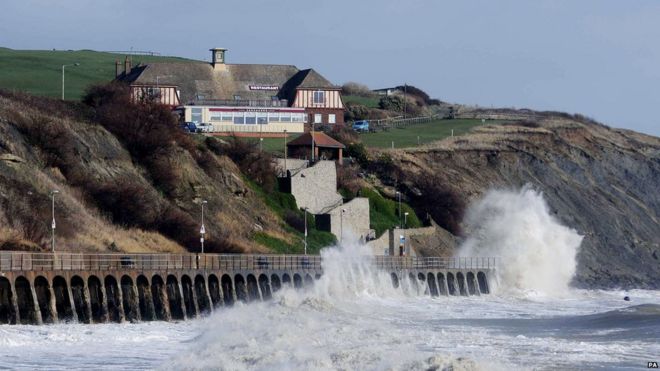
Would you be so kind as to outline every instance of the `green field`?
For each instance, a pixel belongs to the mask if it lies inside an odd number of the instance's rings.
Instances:
[[[353,103],[360,104],[366,106],[370,108],[379,108],[380,97],[366,97],[351,95],[342,95],[342,99],[344,103]]]
[[[468,132],[473,128],[483,124],[481,120],[471,119],[455,119],[451,120],[438,120],[427,123],[419,124],[398,128],[393,128],[386,131],[381,131],[374,133],[364,133],[359,135],[362,141],[367,147],[391,148],[394,141],[394,148],[403,148],[412,147],[443,139],[452,135],[452,128],[454,136],[461,135]],[[486,124],[500,123],[497,120],[487,120]]]
[[[284,152],[284,138],[263,138],[263,149],[264,151],[272,153],[276,155],[283,156]],[[287,139],[287,143],[297,138],[301,134],[292,134]],[[259,138],[244,138],[247,140],[255,141],[258,145],[259,141]]]
[[[65,67],[65,99],[80,99],[88,85],[111,81],[115,76],[115,61],[118,60],[123,63],[125,55],[86,50],[72,51],[15,50],[0,47],[0,88],[16,91],[21,91],[36,95],[55,97],[61,97],[62,65],[80,63],[79,66]],[[132,55],[133,67],[139,63],[173,61],[187,62],[192,60],[174,57],[142,56]]]

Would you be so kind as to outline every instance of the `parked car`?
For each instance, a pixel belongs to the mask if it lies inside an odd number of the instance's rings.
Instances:
[[[197,129],[196,133],[208,133],[213,131],[213,125],[209,123],[200,123],[196,125]]]
[[[360,121],[355,121],[352,126],[352,129],[357,132],[368,132],[369,130],[369,122],[366,120],[362,120]]]
[[[197,127],[195,123],[196,122],[185,122],[180,125],[181,129],[188,133],[193,133],[197,132]]]

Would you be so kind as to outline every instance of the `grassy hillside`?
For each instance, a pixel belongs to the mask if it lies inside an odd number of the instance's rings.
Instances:
[[[80,63],[79,66],[65,67],[65,99],[80,99],[86,87],[92,84],[109,81],[115,77],[115,61],[118,60],[123,63],[125,55],[93,51],[89,50],[68,51],[26,50],[14,50],[0,47],[0,88],[16,91],[21,91],[36,95],[59,98],[61,94],[62,65]],[[183,62],[191,60],[176,57],[132,56],[133,65],[150,62],[178,61]]]
[[[419,136],[419,144],[423,144],[443,139],[452,135],[452,129],[455,136],[464,134],[468,132],[473,128],[483,124],[481,120],[475,119],[455,119],[453,120],[438,120],[426,123],[391,129],[374,133],[365,133],[360,135],[361,140],[367,147],[391,148],[393,141],[395,148],[405,148],[417,146]],[[495,119],[485,122],[490,124],[499,123]]]

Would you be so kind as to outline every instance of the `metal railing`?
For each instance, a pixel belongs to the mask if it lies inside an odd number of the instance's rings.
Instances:
[[[322,270],[322,260],[320,256],[300,255],[261,255],[239,254],[124,254],[118,253],[106,254],[76,253],[46,253],[0,252],[0,272],[15,271],[66,271],[79,270],[83,271],[116,270],[189,270],[193,269],[226,271],[247,270]],[[378,269],[388,270],[411,269],[494,269],[497,264],[497,258],[487,257],[461,258],[372,256],[373,262]]]
[[[220,106],[243,107],[288,107],[288,100],[284,99],[262,100],[247,100],[241,99],[237,100],[219,99],[198,99],[193,101],[194,105],[201,106]]]

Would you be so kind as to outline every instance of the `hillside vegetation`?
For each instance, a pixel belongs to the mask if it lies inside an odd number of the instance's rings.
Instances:
[[[125,55],[88,50],[66,51],[30,50],[14,50],[0,47],[0,88],[12,91],[29,93],[34,95],[61,98],[62,65],[80,63],[80,66],[70,66],[65,68],[65,99],[78,100],[82,98],[87,87],[94,84],[103,83],[112,80],[115,76],[115,61],[121,61],[122,72]],[[140,63],[175,61],[179,62],[194,61],[187,59],[175,57],[145,56],[129,56],[134,66]]]
[[[264,153],[210,138],[184,135],[178,130],[173,117],[166,108],[153,103],[133,104],[129,102],[127,88],[116,84],[91,89],[82,105],[0,91],[0,227],[0,250],[48,250],[50,237],[50,191],[56,189],[57,248],[68,251],[197,251],[199,247],[200,201],[207,200],[207,252],[273,252],[273,246],[263,242],[263,235],[291,246],[292,252],[302,251],[302,233],[287,223],[268,201],[277,193],[271,159]],[[296,206],[293,202],[290,220],[294,224]],[[329,241],[320,231],[322,241]]]

